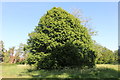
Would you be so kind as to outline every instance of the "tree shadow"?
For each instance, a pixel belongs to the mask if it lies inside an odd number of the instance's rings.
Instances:
[[[79,79],[84,80],[91,80],[89,79],[94,80],[107,80],[105,79],[114,80],[120,80],[119,75],[120,77],[120,71],[115,70],[110,68],[93,68],[87,69],[89,68],[83,69],[76,68],[72,69],[68,69],[64,68],[65,69],[57,70],[46,70],[40,69],[42,70],[30,70],[30,69],[23,73],[27,74],[32,77],[30,80],[38,80],[36,79],[41,80],[55,80],[53,79],[58,80],[64,80],[62,79],[67,80],[72,80],[70,79],[75,80],[81,80]]]

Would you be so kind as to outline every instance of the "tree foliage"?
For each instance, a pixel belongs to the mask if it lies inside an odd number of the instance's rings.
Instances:
[[[97,56],[96,59],[96,63],[99,64],[105,64],[116,63],[117,59],[117,51],[114,52],[109,49],[98,44],[95,44],[94,47],[96,48],[94,48],[96,52]]]
[[[20,63],[25,64],[26,63],[27,55],[27,51],[25,49],[26,45],[21,43],[20,44],[18,49],[14,48],[16,47],[9,48],[8,52],[6,49],[5,51],[5,49],[0,51],[1,53],[2,51],[2,59],[0,59],[2,61],[5,63]],[[2,45],[3,47],[3,43],[2,41]],[[3,49],[2,47],[1,49]]]
[[[118,51],[119,50],[115,50],[114,52],[114,56],[115,60],[114,58],[115,62],[114,60],[115,63],[119,63],[119,59],[118,56],[119,58]]]
[[[95,52],[93,49],[93,42],[86,27],[85,27],[82,25],[80,20],[61,8],[58,7],[58,8],[55,7],[50,10],[43,16],[41,18],[38,24],[32,33],[29,34],[28,44],[28,48],[30,52],[28,60],[29,65],[30,64],[35,64],[37,68],[52,69],[56,69],[65,67],[69,67],[86,66],[93,67],[95,64]]]
[[[5,49],[4,48],[4,42],[2,41],[0,41],[0,62],[4,61],[3,60],[3,54]]]
[[[16,51],[15,58],[17,62],[17,63],[24,64],[26,63],[27,56],[27,52],[25,48],[27,46],[25,44],[21,43],[20,44],[18,49],[16,49]]]

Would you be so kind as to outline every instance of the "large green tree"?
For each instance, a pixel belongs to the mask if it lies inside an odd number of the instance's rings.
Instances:
[[[28,63],[31,64],[35,64],[37,68],[52,69],[56,69],[66,67],[76,67],[81,66],[79,67],[86,66],[93,67],[95,64],[95,52],[93,49],[93,42],[89,33],[88,29],[82,25],[80,20],[72,15],[66,11],[59,7],[57,8],[55,7],[50,10],[43,16],[41,18],[38,24],[32,33],[29,34],[28,44],[28,48],[30,52],[30,53],[28,57]]]

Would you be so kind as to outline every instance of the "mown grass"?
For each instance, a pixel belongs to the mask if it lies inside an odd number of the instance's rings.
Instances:
[[[31,68],[30,67],[30,66],[23,65],[11,64],[4,64],[0,65],[1,67],[2,65],[2,77],[5,78],[14,78],[21,77],[20,74],[20,73],[28,71],[26,70]],[[23,76],[23,78],[26,78],[31,76],[26,75],[28,76]]]
[[[2,77],[5,78],[118,78],[120,73],[120,70],[118,69],[118,65],[104,64],[98,64],[97,63],[96,68],[90,68],[92,69],[84,68],[83,69],[77,68],[72,69],[66,68],[65,68],[61,70],[35,70],[34,67],[31,67],[27,65],[19,65],[13,64],[15,65],[9,64],[3,64],[2,67]]]

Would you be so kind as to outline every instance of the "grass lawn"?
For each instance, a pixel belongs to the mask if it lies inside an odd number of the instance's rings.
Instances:
[[[2,77],[5,78],[14,78],[21,77],[20,74],[20,73],[25,72],[27,72],[27,69],[30,69],[30,66],[23,65],[11,64],[4,64],[0,65],[1,67],[2,65]],[[23,78],[26,77],[26,78],[31,76],[22,76]]]
[[[48,70],[50,71],[46,70],[34,70],[34,67],[33,67],[26,65],[9,64],[8,64],[2,64],[1,66],[0,64],[0,68],[2,65],[2,70],[1,69],[0,71],[2,71],[2,76],[4,78],[39,78],[37,77],[42,78],[118,78],[119,75],[117,74],[120,74],[120,68],[118,71],[118,65],[106,64],[98,64],[97,63],[96,68],[86,69],[88,68],[81,69],[77,68],[73,69],[66,69],[68,68],[61,70]]]

